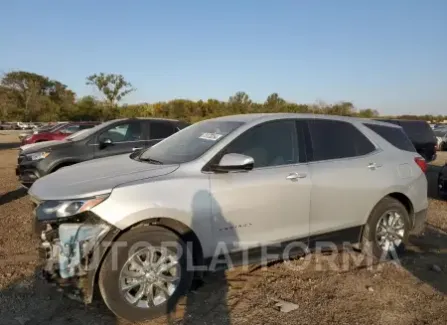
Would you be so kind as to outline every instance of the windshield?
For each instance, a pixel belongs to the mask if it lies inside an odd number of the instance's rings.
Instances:
[[[64,124],[58,123],[54,125],[46,125],[41,127],[36,130],[38,133],[47,132],[52,132],[52,131],[57,129],[58,128]]]
[[[226,136],[245,123],[241,122],[229,121],[221,121],[209,120],[196,123],[178,132],[155,145],[146,150],[140,155],[139,160],[156,161],[165,164],[179,164],[188,162],[198,158]]]
[[[117,121],[115,120],[110,120],[112,121],[105,122],[97,125],[91,128],[86,129],[79,131],[71,136],[69,140],[72,140],[74,137],[76,141],[81,140],[83,140],[89,137],[96,132],[113,123]]]
[[[77,132],[76,132],[65,138],[65,140],[70,140],[83,134],[90,130],[91,129],[83,129],[85,130],[81,130]]]
[[[58,124],[57,124],[48,130],[43,131],[45,132],[49,132],[52,133],[60,129],[68,123],[60,123]]]

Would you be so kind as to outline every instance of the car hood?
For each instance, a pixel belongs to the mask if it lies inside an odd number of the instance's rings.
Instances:
[[[64,148],[68,147],[73,145],[74,141],[60,140],[54,140],[50,141],[38,142],[37,143],[26,145],[21,146],[20,149],[21,149],[20,154],[28,154],[47,150],[48,151]]]
[[[115,156],[92,160],[63,168],[36,181],[29,190],[29,194],[38,200],[59,200],[85,198],[108,193],[116,186],[134,181],[165,175],[171,173],[177,169],[180,165],[158,165],[135,161],[129,157],[129,153],[123,155]]]
[[[29,149],[33,151],[38,150],[42,148],[47,148],[52,146],[52,145],[61,143],[61,140],[54,140],[50,141],[40,142],[29,144],[27,144],[20,147],[20,150],[21,148],[22,152],[27,151],[26,153],[30,153]]]

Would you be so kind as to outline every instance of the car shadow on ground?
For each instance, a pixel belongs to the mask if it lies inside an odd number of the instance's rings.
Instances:
[[[17,200],[27,195],[27,189],[21,187],[17,189],[6,193],[1,195],[0,196],[0,205],[2,205],[6,204],[15,200]]]
[[[401,265],[423,283],[428,284],[441,293],[447,296],[447,234],[446,232],[431,225],[426,225],[424,231],[418,235],[410,235],[409,244],[405,253],[401,259]]]
[[[65,297],[61,292],[41,279],[38,275],[39,271],[37,269],[34,275],[20,279],[6,288],[0,291],[0,324],[27,324],[31,325],[46,324],[62,325],[75,324],[119,324],[114,315],[110,313],[104,305],[99,301],[87,306],[83,304]]]
[[[0,143],[0,150],[15,149],[19,148],[21,144],[18,142],[7,142],[5,143]]]
[[[410,236],[407,250],[401,260],[402,266],[422,282],[430,285],[443,294],[447,294],[447,232],[426,223],[425,229],[419,234]],[[438,180],[439,174],[443,166],[429,165],[426,173],[428,184],[428,197],[437,200],[443,200],[439,195]]]

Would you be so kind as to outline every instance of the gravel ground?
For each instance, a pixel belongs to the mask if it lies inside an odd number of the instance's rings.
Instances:
[[[357,253],[346,253],[328,255],[316,254],[288,263],[281,262],[265,268],[246,270],[239,268],[223,273],[212,274],[188,296],[169,319],[160,319],[146,324],[214,324],[218,325],[241,324],[403,324],[447,324],[447,203],[436,198],[436,191],[431,188],[428,223],[423,234],[412,237],[410,248],[400,262],[387,262],[368,268],[354,264],[354,259],[363,257]],[[17,137],[6,132],[0,132],[0,324],[127,324],[117,319],[98,301],[88,307],[66,298],[54,288],[44,283],[35,276],[37,265],[36,241],[31,232],[31,206],[24,190],[19,190],[14,171],[17,153]],[[298,308],[288,313],[278,311],[275,305],[279,299],[296,304]],[[439,167],[432,166],[428,174],[429,181],[433,184]]]

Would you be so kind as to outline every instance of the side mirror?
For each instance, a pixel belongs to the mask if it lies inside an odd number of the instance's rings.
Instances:
[[[113,141],[109,138],[104,138],[106,139],[102,139],[99,144],[101,149],[113,144]]]
[[[230,154],[225,154],[217,165],[213,166],[213,170],[222,172],[239,171],[247,171],[253,169],[254,165],[254,160],[252,157],[241,154],[233,153],[228,153]]]

